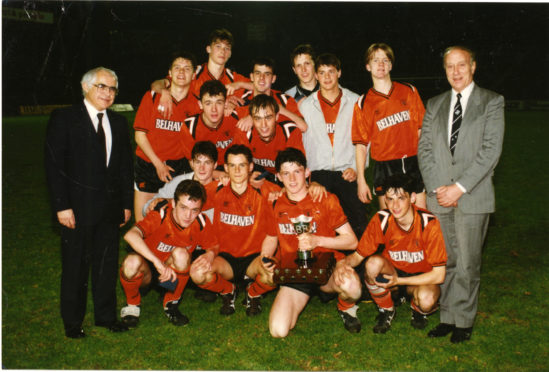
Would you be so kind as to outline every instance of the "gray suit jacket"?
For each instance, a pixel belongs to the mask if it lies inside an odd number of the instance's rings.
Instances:
[[[440,186],[453,184],[458,182],[465,187],[467,191],[458,201],[458,208],[465,213],[491,213],[495,211],[495,198],[492,180],[493,172],[501,154],[504,131],[504,98],[496,93],[479,87],[475,84],[467,105],[453,157],[450,151],[448,141],[448,122],[450,109],[451,91],[446,92],[433,98],[428,101],[418,148],[418,155],[419,165],[426,189],[428,207],[432,212],[439,213],[450,212],[451,208],[441,207],[436,200],[436,195],[433,191]]]

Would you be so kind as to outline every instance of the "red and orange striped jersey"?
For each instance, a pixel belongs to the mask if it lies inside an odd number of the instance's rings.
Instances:
[[[385,161],[399,159],[403,157],[416,155],[419,141],[418,132],[421,128],[425,109],[418,92],[416,88],[412,85],[393,82],[389,94],[385,95],[371,88],[366,95],[362,95],[355,105],[352,124],[352,140],[354,144],[362,144],[367,145],[371,143],[371,154],[373,159],[377,161]]]
[[[407,273],[422,273],[431,271],[433,267],[446,265],[447,258],[445,245],[439,221],[431,212],[412,206],[414,210],[414,220],[409,230],[405,231],[401,228],[388,210],[379,210],[369,223],[366,230],[358,244],[357,251],[361,256],[366,257],[376,253],[380,254],[392,263],[394,267]]]
[[[198,100],[200,96],[200,89],[203,83],[207,81],[214,80],[218,80],[225,85],[229,84],[233,82],[250,82],[250,79],[234,71],[232,71],[228,68],[224,68],[223,72],[220,78],[216,79],[209,71],[207,62],[203,64],[198,66],[195,73],[195,81],[191,88],[191,92]]]
[[[261,195],[260,191],[254,188],[249,185],[244,193],[240,195],[236,194],[232,189],[229,184],[218,191],[214,201],[214,225],[217,238],[220,243],[220,252],[226,252],[236,257],[244,257],[261,251],[261,246],[264,239],[267,235],[275,236],[276,232],[272,212],[266,199]]]
[[[224,165],[224,156],[226,149],[233,143],[237,131],[241,131],[236,126],[239,117],[233,112],[233,114],[223,118],[222,122],[214,129],[209,127],[203,122],[201,113],[185,119],[184,123],[188,130],[187,135],[190,134],[185,140],[188,147],[192,149],[195,143],[199,141],[210,141],[215,144],[218,151],[218,165]]]
[[[275,134],[271,141],[266,142],[261,139],[255,128],[252,127],[248,132],[237,131],[235,138],[235,143],[239,144],[243,144],[247,146],[251,149],[253,156],[253,162],[258,165],[262,166],[272,174],[276,174],[275,163],[276,157],[279,151],[289,147],[293,147],[298,149],[305,153],[302,140],[302,133],[293,122],[277,122],[275,129]]]
[[[274,98],[279,105],[285,108],[302,118],[303,117],[299,110],[297,103],[295,99],[283,93],[276,90],[271,90],[270,95]],[[249,115],[249,105],[254,97],[254,94],[252,90],[248,90],[241,97],[244,101],[244,103],[237,107],[236,110],[239,117],[243,118]],[[278,122],[292,122],[289,118],[281,114],[279,114]]]
[[[162,261],[166,261],[176,247],[185,248],[192,254],[197,245],[205,249],[210,249],[218,244],[214,231],[213,225],[205,215],[200,214],[191,225],[185,228],[179,225],[175,220],[173,216],[173,210],[171,202],[160,208],[149,212],[144,219],[137,223],[136,226],[141,232],[144,240],[151,252]]]
[[[309,194],[302,200],[298,202],[291,201],[286,194],[282,195],[274,204],[274,216],[277,226],[277,235],[280,249],[277,253],[277,257],[281,263],[281,267],[287,267],[297,258],[298,242],[297,236],[290,218],[296,218],[301,215],[309,216],[313,218],[310,224],[310,232],[316,235],[330,237],[336,237],[336,229],[347,223],[347,219],[341,207],[338,199],[334,194],[328,193],[328,196],[320,202],[314,202]],[[329,252],[333,252],[337,261],[344,257],[343,253],[339,251],[322,247],[315,247],[312,253]]]
[[[339,111],[341,101],[342,93],[341,89],[339,95],[334,102],[328,101],[319,91],[318,96],[319,101],[325,120],[327,128],[326,129],[329,137],[333,146],[334,135],[335,131],[335,125]]]
[[[172,116],[168,119],[164,119],[157,109],[160,99],[160,95],[149,90],[143,97],[135,117],[134,124],[134,130],[145,132],[150,143],[155,153],[162,161],[169,160],[175,160],[190,156],[190,151],[193,147],[187,147],[184,142],[186,131],[183,122],[188,116],[195,114],[200,111],[196,98],[190,94],[184,99],[178,102],[173,99],[174,109]],[[138,145],[136,151],[136,155],[150,163],[150,160]]]

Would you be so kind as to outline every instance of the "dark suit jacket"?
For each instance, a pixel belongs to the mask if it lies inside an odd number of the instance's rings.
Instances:
[[[428,101],[418,148],[418,157],[421,173],[426,187],[428,207],[432,212],[439,213],[449,212],[451,208],[440,207],[436,200],[436,194],[432,191],[440,186],[453,184],[459,182],[468,191],[458,200],[458,208],[465,213],[491,213],[495,211],[495,198],[492,180],[493,172],[501,154],[504,131],[504,100],[502,96],[488,90],[479,87],[475,84],[467,105],[460,129],[454,155],[451,154],[448,142],[448,125],[451,96],[451,90],[433,98]]]
[[[112,133],[112,148],[108,167],[105,166],[96,132],[83,102],[77,105],[53,111],[47,128],[45,152],[45,164],[52,205],[55,212],[67,209],[74,209],[76,224],[91,225],[103,220],[122,223],[125,209],[133,209],[133,161],[127,120],[122,116],[111,111],[107,111]]]

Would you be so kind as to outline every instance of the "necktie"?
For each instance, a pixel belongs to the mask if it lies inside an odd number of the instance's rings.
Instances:
[[[98,127],[97,132],[98,140],[100,145],[103,149],[104,163],[106,164],[107,155],[106,146],[105,132],[104,131],[102,120],[104,114],[103,113],[99,113],[97,114],[98,120]]]
[[[461,103],[460,101],[461,95],[459,92],[457,95],[457,101],[454,107],[453,114],[453,118],[451,131],[450,142],[450,150],[453,156],[458,136],[463,114],[462,109]]]

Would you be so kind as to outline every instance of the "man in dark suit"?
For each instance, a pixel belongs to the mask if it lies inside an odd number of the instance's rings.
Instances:
[[[119,228],[130,219],[133,200],[133,161],[127,122],[125,118],[107,109],[112,105],[117,92],[118,83],[116,73],[105,68],[99,67],[85,73],[81,81],[84,97],[83,103],[53,111],[47,129],[45,151],[45,164],[52,205],[61,227],[62,270],[61,287],[61,314],[64,324],[66,337],[81,338],[85,336],[82,325],[86,310],[88,278],[91,265],[95,324],[115,332],[127,330],[126,326],[119,322],[116,315],[116,290],[119,244]]]
[[[495,212],[495,200],[492,176],[501,153],[504,130],[504,100],[502,96],[477,86],[473,81],[476,64],[473,52],[464,47],[456,46],[447,49],[444,54],[444,66],[451,90],[433,98],[428,102],[418,149],[418,158],[427,193],[427,206],[440,220],[448,255],[446,277],[441,289],[440,308],[440,324],[428,333],[428,337],[442,337],[452,333],[451,341],[456,344],[470,339],[477,308],[480,279],[481,251],[488,225],[489,214]]]

